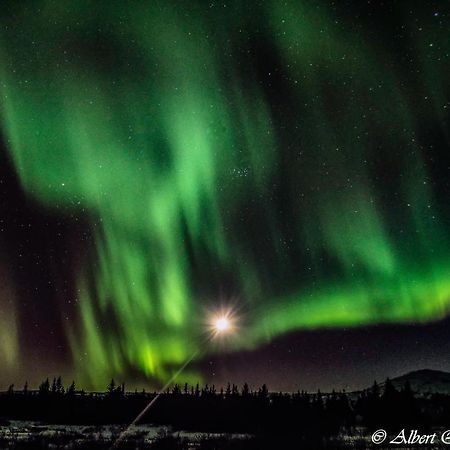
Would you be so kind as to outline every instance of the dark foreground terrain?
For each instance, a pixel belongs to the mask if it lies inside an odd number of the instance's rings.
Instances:
[[[423,448],[425,446],[408,444],[402,445],[377,445],[372,442],[372,434],[370,430],[358,427],[346,434],[342,432],[327,438],[298,436],[294,432],[281,435],[269,431],[255,435],[223,433],[199,433],[176,431],[168,427],[161,427],[149,425],[141,425],[133,427],[122,441],[114,448],[124,427],[117,425],[93,426],[71,425],[54,425],[23,421],[13,421],[0,427],[0,448],[7,450],[41,450],[45,449],[66,450],[104,450],[113,448],[135,450],[151,449],[160,450],[233,450],[306,449],[310,450],[331,449],[366,449]],[[427,445],[425,448],[441,449],[448,448],[447,444],[441,442],[439,438],[443,433],[444,429],[434,429],[438,437],[434,445]],[[393,439],[395,433],[388,438]]]
[[[394,436],[403,429],[416,430],[421,434],[441,433],[450,428],[450,395],[444,392],[440,382],[440,393],[433,393],[432,372],[424,372],[402,377],[403,386],[396,380],[386,382],[357,393],[271,393],[265,385],[252,392],[246,384],[241,389],[234,385],[218,390],[213,386],[174,386],[171,390],[159,395],[154,404],[128,432],[118,447],[125,449],[231,449],[306,448],[310,449],[373,448],[371,437],[376,430],[383,429],[390,436]],[[27,386],[17,392],[12,385],[6,392],[0,393],[0,449],[106,449],[111,447],[127,427],[157,394],[144,392],[126,392],[124,385],[116,385],[112,380],[105,393],[86,393],[75,389],[74,383],[65,390],[60,379],[44,381],[36,391],[30,391]],[[409,380],[426,377],[430,380],[423,384],[428,390],[412,391]],[[436,438],[433,448],[449,447]],[[416,443],[409,442],[394,448],[413,448]],[[389,448],[380,445],[375,448]]]

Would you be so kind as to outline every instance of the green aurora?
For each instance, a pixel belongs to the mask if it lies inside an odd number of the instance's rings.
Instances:
[[[78,271],[79,320],[65,324],[77,381],[100,388],[111,375],[126,378],[130,370],[139,371],[155,383],[165,380],[196,348],[205,314],[231,299],[232,305],[243,305],[243,325],[231,348],[253,348],[281,334],[307,328],[354,326],[390,322],[419,322],[444,318],[450,305],[450,246],[446,205],[435,189],[426,154],[429,150],[423,123],[444,123],[448,65],[437,42],[446,40],[446,30],[418,33],[410,33],[417,73],[404,75],[394,51],[323,6],[311,2],[277,1],[245,6],[246,1],[210,7],[205,3],[137,2],[71,2],[39,1],[39,11],[28,2],[13,3],[1,13],[0,54],[1,123],[4,139],[25,192],[50,211],[62,207],[89,217],[97,242]],[[10,366],[19,364],[19,329],[12,303],[0,318],[0,362]],[[416,30],[404,10],[406,30]],[[183,379],[197,380],[198,373],[183,373]],[[434,42],[435,58],[429,58],[429,46]]]

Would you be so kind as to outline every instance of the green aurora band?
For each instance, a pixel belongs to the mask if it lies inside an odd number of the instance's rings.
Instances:
[[[444,63],[423,56],[429,44],[425,36],[414,42],[421,76],[405,82],[389,51],[337,20],[329,9],[307,2],[273,1],[257,7],[238,2],[225,8],[187,2],[185,7],[167,2],[98,2],[78,1],[39,2],[39,10],[22,1],[1,13],[0,54],[1,121],[4,138],[25,191],[48,209],[63,207],[88,216],[96,233],[96,245],[78,274],[80,320],[66,326],[76,377],[82,383],[101,388],[110,375],[126,377],[130,370],[139,370],[156,383],[166,379],[196,348],[202,316],[229,295],[246,306],[245,323],[232,345],[235,349],[256,347],[280,334],[303,328],[354,326],[387,322],[416,322],[444,318],[450,303],[450,244],[444,209],[434,190],[423,155],[425,145],[418,131],[421,121],[443,123],[443,98],[447,93]],[[0,361],[13,365],[21,357],[15,350],[19,334],[13,308],[0,318]],[[284,78],[270,89],[261,84],[261,59],[252,50],[259,45],[270,47]],[[425,108],[416,104],[416,96],[427,99]],[[181,377],[194,380],[198,375],[191,371]],[[385,167],[390,173],[378,176]]]

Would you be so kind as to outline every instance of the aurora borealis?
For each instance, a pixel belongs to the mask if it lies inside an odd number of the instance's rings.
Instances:
[[[21,377],[21,367],[34,344],[23,330],[34,320],[23,304],[36,304],[53,312],[40,325],[46,334],[54,330],[65,357],[63,371],[87,386],[101,388],[112,375],[125,380],[144,376],[151,385],[164,382],[196,349],[206,312],[230,303],[241,312],[243,324],[228,351],[253,350],[284,334],[304,330],[425,322],[446,318],[450,304],[450,158],[448,153],[449,59],[448,13],[441,2],[394,2],[389,6],[341,2],[280,1],[252,2],[99,2],[63,1],[6,2],[0,16],[0,113],[4,153],[34,214],[65,225],[60,241],[53,235],[43,253],[59,249],[45,293],[17,286],[18,272],[7,233],[0,241],[5,250],[0,258],[0,362],[11,376]],[[183,380],[196,381],[201,375],[193,367],[183,374]],[[55,280],[68,280],[63,289],[55,290]],[[38,372],[46,376],[46,362],[40,362]],[[5,215],[15,206],[7,203]]]

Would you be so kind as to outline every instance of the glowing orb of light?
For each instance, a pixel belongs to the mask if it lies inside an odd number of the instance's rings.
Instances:
[[[230,330],[231,326],[231,324],[228,318],[224,317],[220,317],[216,319],[214,323],[214,327],[217,333],[222,333]]]
[[[233,333],[237,330],[236,325],[236,317],[231,309],[222,309],[212,314],[209,315],[208,323],[208,327],[210,331],[212,336],[219,337],[224,337],[229,335]]]

